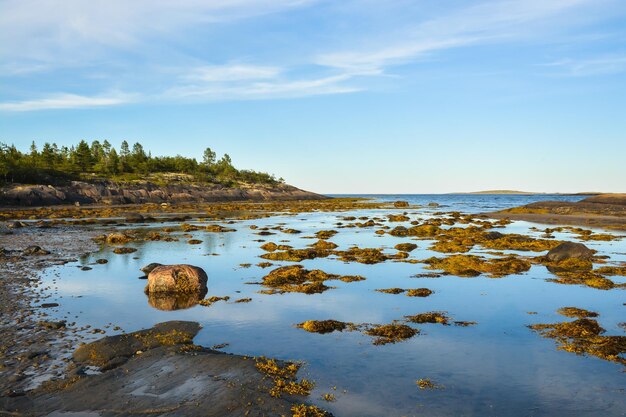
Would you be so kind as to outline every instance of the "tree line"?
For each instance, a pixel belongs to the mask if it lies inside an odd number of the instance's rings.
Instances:
[[[216,153],[209,148],[205,148],[202,161],[178,155],[174,156],[154,156],[139,143],[134,143],[132,149],[127,141],[123,141],[118,150],[107,141],[94,140],[90,144],[82,139],[77,145],[68,147],[46,142],[40,149],[33,140],[28,152],[22,152],[13,145],[0,143],[0,181],[7,183],[15,182],[22,183],[44,183],[75,179],[82,179],[98,177],[117,180],[145,178],[147,174],[164,173],[190,174],[195,181],[221,183],[227,185],[232,185],[237,182],[258,183],[274,183],[283,182],[282,178],[278,179],[267,173],[250,170],[240,170],[235,168],[229,155],[225,153],[218,161]]]

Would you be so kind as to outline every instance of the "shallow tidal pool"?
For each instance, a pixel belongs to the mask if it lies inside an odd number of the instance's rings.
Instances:
[[[382,217],[407,211],[410,220],[422,220],[432,215],[432,211],[412,208],[331,213],[314,212],[227,223],[235,232],[216,233],[201,231],[170,233],[180,241],[140,241],[127,244],[138,251],[120,256],[112,252],[115,246],[103,245],[100,251],[75,262],[46,271],[44,286],[50,286],[51,301],[61,304],[50,314],[114,334],[113,325],[130,332],[170,320],[195,320],[203,326],[194,343],[209,347],[226,344],[221,351],[305,362],[300,374],[317,382],[309,401],[340,416],[626,416],[626,374],[621,364],[557,349],[557,344],[526,327],[538,323],[556,323],[571,320],[556,313],[558,309],[570,305],[599,313],[597,320],[609,335],[625,335],[619,323],[626,321],[625,289],[602,290],[578,285],[567,285],[546,281],[554,276],[542,265],[533,265],[528,272],[494,279],[484,275],[467,279],[455,276],[414,277],[418,274],[433,273],[422,263],[409,263],[392,260],[372,265],[342,261],[333,256],[298,262],[307,269],[320,269],[328,273],[366,277],[360,282],[326,281],[333,288],[320,294],[261,294],[260,280],[272,270],[294,262],[275,262],[267,269],[255,265],[263,261],[261,245],[269,241],[302,249],[318,240],[312,236],[320,230],[338,230],[331,239],[341,251],[355,245],[361,248],[384,248],[386,253],[396,253],[395,244],[410,242],[418,245],[408,260],[448,256],[428,249],[434,241],[374,234],[380,228],[337,228],[344,216]],[[152,261],[164,264],[188,263],[203,268],[209,276],[207,296],[229,296],[231,300],[166,312],[151,306],[143,290],[146,284],[139,269]],[[331,319],[355,323],[387,324],[406,316],[433,311],[445,312],[453,320],[477,323],[466,327],[428,323],[411,325],[421,333],[401,342],[375,346],[373,338],[357,330],[323,334],[309,333],[294,325],[305,321]],[[626,261],[626,240],[582,242],[607,257],[610,265]],[[521,233],[540,238],[542,226],[524,222],[515,222],[497,230],[502,233]],[[434,292],[427,297],[380,293],[376,288],[428,288]],[[302,233],[289,234],[273,229],[273,235],[263,236],[249,226],[295,228]],[[158,230],[179,224],[157,223],[133,228]],[[429,378],[438,389],[420,389],[415,381]],[[556,239],[580,242],[574,233],[554,233]],[[490,256],[489,251],[478,246],[468,253]],[[546,252],[508,252],[535,257]],[[336,401],[328,402],[321,397],[332,392]],[[187,244],[190,238],[201,240],[200,244]],[[235,299],[252,298],[249,302],[235,303]],[[95,264],[96,259],[108,259],[107,264]],[[611,277],[617,283],[624,283],[624,277]],[[386,224],[409,226],[409,221]],[[216,222],[189,222],[204,225]],[[79,269],[88,265],[92,270]]]

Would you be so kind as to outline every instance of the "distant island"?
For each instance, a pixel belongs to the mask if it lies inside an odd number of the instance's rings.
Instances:
[[[567,193],[562,193],[554,192],[556,193],[538,192],[533,192],[513,190],[483,190],[485,191],[465,192],[461,192],[449,193],[452,194],[482,194],[495,195],[499,194],[506,195],[559,195],[597,195],[604,194],[601,192],[589,192]]]
[[[19,151],[14,145],[0,144],[0,205],[19,206],[41,206],[61,204],[126,204],[195,201],[317,199],[325,197],[287,185],[284,180],[268,173],[235,168],[229,155],[225,154],[219,159],[211,148],[205,148],[202,161],[180,155],[170,156],[154,156],[138,142],[131,146],[124,140],[118,150],[107,141],[94,140],[90,144],[83,139],[75,145],[68,147],[46,142],[40,149],[33,141],[28,152]]]

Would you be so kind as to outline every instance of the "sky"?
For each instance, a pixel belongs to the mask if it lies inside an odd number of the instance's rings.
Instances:
[[[27,150],[33,140],[68,145],[80,139],[139,142],[156,155],[178,154],[200,158],[205,147],[230,155],[236,167],[270,172],[298,187],[322,193],[437,193],[506,189],[546,192],[626,192],[626,2],[622,0],[343,0],[0,0],[0,141]]]

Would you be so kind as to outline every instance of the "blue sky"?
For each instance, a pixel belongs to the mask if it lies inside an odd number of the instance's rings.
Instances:
[[[626,2],[619,0],[541,0],[509,1],[413,0],[358,1],[274,0],[177,0],[0,0],[0,140],[26,149],[32,140],[70,144],[82,139],[107,139],[116,146],[123,140],[139,141],[155,154],[178,154],[200,157],[205,146],[230,155],[236,166],[271,172],[300,187],[324,193],[436,193],[490,189],[575,192],[589,190],[626,192]]]

